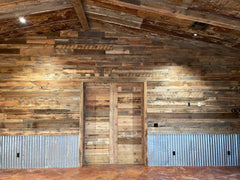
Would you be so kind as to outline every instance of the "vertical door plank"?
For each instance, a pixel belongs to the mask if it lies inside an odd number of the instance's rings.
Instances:
[[[117,87],[115,83],[113,86],[113,105],[112,103],[113,109],[113,117],[114,121],[113,128],[113,133],[114,141],[113,146],[114,144],[113,149],[114,149],[113,158],[114,161],[113,162],[114,164],[118,164],[118,102],[117,102],[118,100]]]
[[[148,164],[148,159],[147,142],[147,82],[144,82],[143,87],[143,92],[142,90],[143,94],[142,96],[143,98],[143,103],[142,107],[143,107],[142,113],[143,119],[142,118],[143,126],[143,157],[144,165],[147,166]]]
[[[110,85],[110,124],[109,141],[109,160],[110,164],[114,164],[114,100],[113,102],[114,94],[114,86],[112,82]]]
[[[79,167],[82,167],[83,165],[83,159],[84,155],[83,157],[84,149],[84,89],[83,82],[81,82],[80,87],[80,99],[79,112],[80,116],[79,121]]]

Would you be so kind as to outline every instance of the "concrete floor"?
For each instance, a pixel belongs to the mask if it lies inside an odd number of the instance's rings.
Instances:
[[[0,170],[0,180],[36,180],[43,180],[47,179],[54,180],[61,180],[65,179],[72,180],[77,180],[75,179],[83,180],[87,179],[88,180],[153,180],[157,179],[162,180],[218,180],[240,180],[240,167],[146,167],[138,165],[100,165],[96,166],[86,166],[82,168],[73,168],[51,169],[10,169]]]

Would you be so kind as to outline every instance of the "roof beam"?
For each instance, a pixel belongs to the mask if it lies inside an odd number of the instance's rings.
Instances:
[[[219,15],[202,12],[194,10],[186,9],[187,8],[174,7],[167,5],[160,4],[156,2],[145,0],[141,1],[140,5],[136,3],[130,3],[130,1],[122,0],[107,0],[109,1],[101,0],[96,0],[98,1],[106,4],[110,4],[116,6],[128,8],[136,10],[146,11],[147,12],[156,13],[160,15],[171,17],[173,17],[181,19],[195,21],[200,22],[212,25],[229,29],[240,30],[240,21],[236,19],[227,17],[224,17]]]
[[[76,13],[81,24],[82,28],[84,31],[89,30],[89,25],[85,14],[81,0],[71,0],[74,7]]]

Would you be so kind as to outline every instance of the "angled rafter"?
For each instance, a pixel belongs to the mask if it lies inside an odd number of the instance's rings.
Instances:
[[[71,0],[77,15],[82,26],[82,29],[85,30],[89,30],[89,27],[87,19],[83,8],[81,0]]]
[[[168,16],[171,17],[175,17],[181,19],[187,20],[196,21],[216,26],[231,29],[240,30],[240,21],[232,18],[224,17],[222,16],[199,11],[186,9],[182,8],[159,4],[155,2],[146,0],[141,2],[141,4],[135,3],[128,3],[131,1],[121,0],[107,0],[109,1],[101,0],[96,0],[99,2],[106,3],[104,4],[109,4],[121,7],[144,11],[153,13],[157,13],[160,15]]]

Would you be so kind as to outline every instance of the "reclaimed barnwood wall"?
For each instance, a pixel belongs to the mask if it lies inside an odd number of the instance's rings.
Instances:
[[[231,108],[240,108],[240,54],[233,49],[216,45],[192,41],[186,41],[173,38],[163,37],[154,39],[143,37],[130,36],[107,32],[78,32],[73,30],[60,32],[58,37],[28,37],[24,39],[0,40],[0,135],[56,134],[78,134],[80,113],[79,105],[81,101],[81,82],[147,82],[147,95],[147,117],[149,134],[160,133],[240,133],[240,113],[232,113]]]

